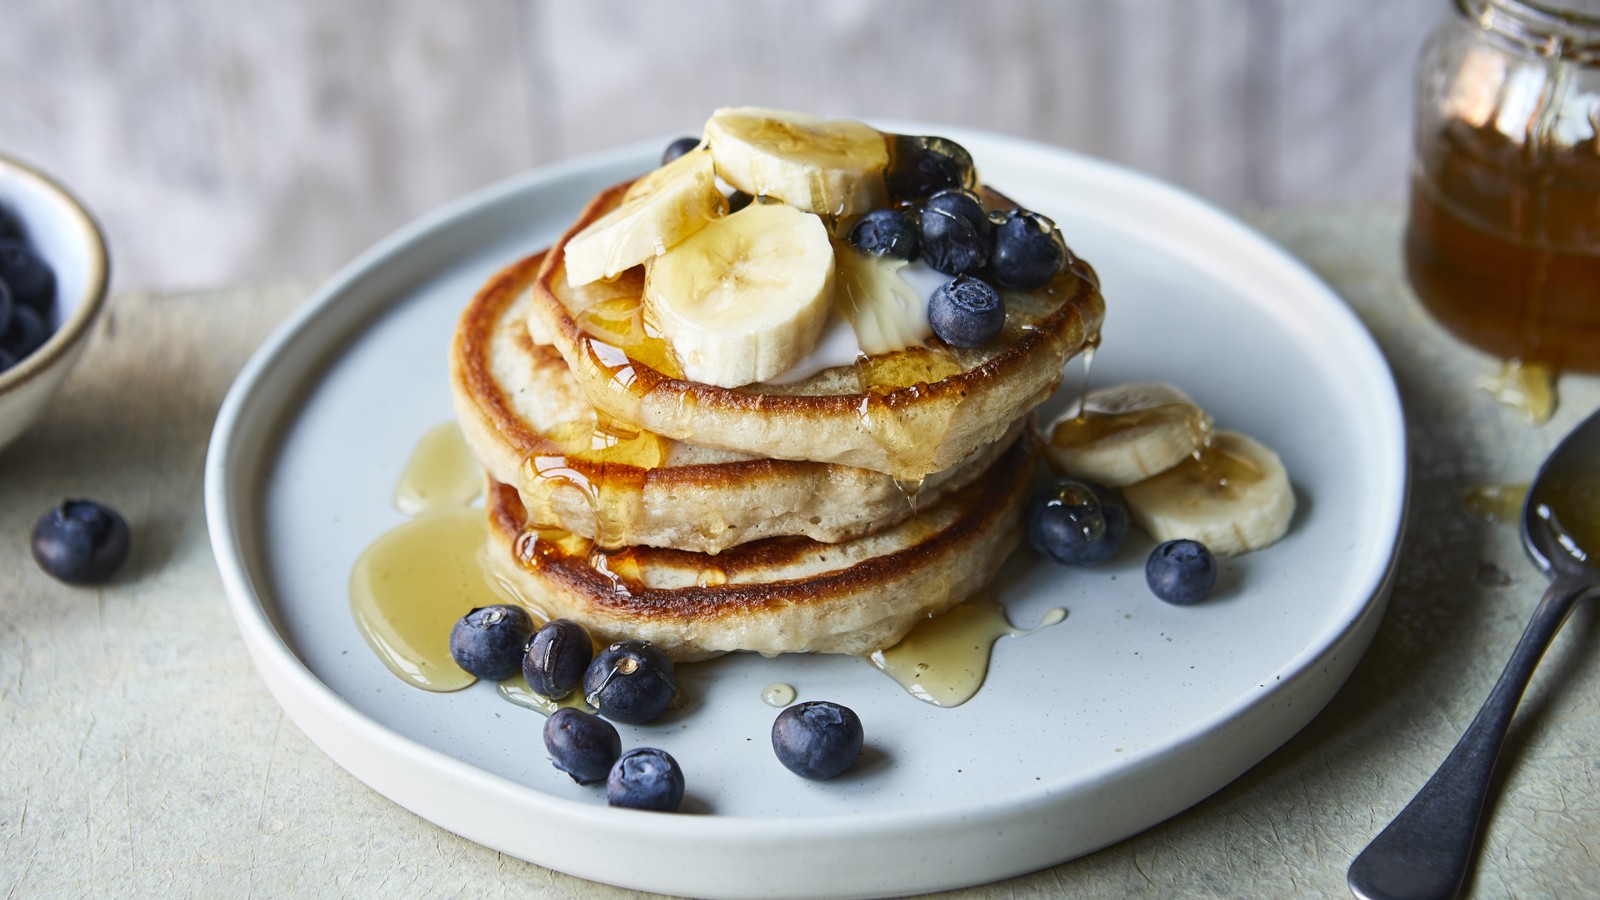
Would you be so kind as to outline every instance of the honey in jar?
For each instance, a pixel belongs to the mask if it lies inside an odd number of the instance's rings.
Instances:
[[[1408,276],[1418,295],[1436,319],[1463,340],[1503,358],[1564,369],[1600,370],[1600,82],[1600,18],[1580,4],[1538,5],[1512,0],[1458,0],[1458,14],[1440,26],[1424,49],[1420,64],[1416,143],[1405,251]]]

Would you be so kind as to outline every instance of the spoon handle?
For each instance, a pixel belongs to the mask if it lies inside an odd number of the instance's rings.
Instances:
[[[1596,588],[1593,582],[1559,576],[1542,597],[1504,670],[1484,704],[1447,759],[1399,815],[1355,858],[1347,874],[1348,885],[1363,900],[1445,900],[1456,895],[1463,883],[1477,837],[1483,806],[1500,747],[1514,712],[1538,662],[1578,599]]]

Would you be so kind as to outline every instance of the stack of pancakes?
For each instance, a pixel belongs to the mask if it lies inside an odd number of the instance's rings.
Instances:
[[[894,644],[918,621],[946,610],[983,588],[1017,544],[1037,449],[1025,419],[1058,386],[1067,359],[1096,340],[1104,308],[1092,268],[1076,258],[1044,289],[1006,295],[1007,323],[999,338],[976,351],[947,347],[940,341],[820,371],[792,382],[724,388],[686,380],[640,312],[644,267],[576,288],[568,283],[562,258],[565,242],[619,203],[628,185],[602,191],[555,246],[507,267],[481,289],[461,317],[451,350],[452,383],[459,424],[489,479],[487,569],[499,584],[540,616],[578,620],[597,640],[648,639],[680,662],[736,651],[867,654]]]

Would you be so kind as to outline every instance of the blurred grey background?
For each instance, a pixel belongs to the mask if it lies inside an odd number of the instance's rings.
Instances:
[[[1119,162],[1178,183],[1233,211],[1247,213],[1312,204],[1399,200],[1405,185],[1413,63],[1426,31],[1451,6],[1449,0],[996,0],[981,3],[946,0],[659,0],[655,2],[520,0],[0,0],[0,151],[35,163],[68,183],[97,212],[113,243],[115,289],[175,289],[326,274],[405,221],[463,193],[533,166],[643,138],[695,133],[713,107],[744,104],[949,123],[1025,136]]]

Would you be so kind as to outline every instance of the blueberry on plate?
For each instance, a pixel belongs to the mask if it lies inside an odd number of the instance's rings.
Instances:
[[[449,640],[450,654],[458,666],[478,678],[497,681],[515,674],[521,665],[528,642],[535,629],[531,616],[519,606],[498,604],[473,609],[452,627]]]
[[[934,194],[922,207],[919,214],[920,244],[923,257],[932,268],[945,274],[960,275],[977,271],[987,264],[993,226],[975,195],[967,191],[948,189]]]
[[[662,165],[669,163],[698,147],[701,142],[701,138],[686,136],[674,140],[668,144],[664,150],[661,160]]]
[[[848,240],[854,248],[863,253],[876,256],[889,256],[909,261],[916,257],[918,240],[916,229],[901,210],[886,208],[871,211],[861,217],[850,230]]]
[[[32,307],[16,304],[12,310],[8,326],[0,335],[0,348],[12,356],[15,360],[20,361],[44,344],[50,335],[50,331],[36,311]]]
[[[0,205],[0,241],[9,241],[26,242],[26,231],[19,218],[10,210]]]
[[[544,744],[554,766],[580,784],[594,783],[605,779],[622,752],[620,735],[612,724],[604,719],[570,707],[558,709],[547,718],[543,730]]]
[[[1118,495],[1102,487],[1080,480],[1066,479],[1044,487],[1032,495],[1027,510],[1027,538],[1034,549],[1060,563],[1071,566],[1092,566],[1104,563],[1114,557],[1124,542],[1129,528],[1129,518],[1126,508]]]
[[[935,335],[949,345],[964,348],[981,348],[999,335],[1005,323],[1005,307],[998,291],[991,285],[981,279],[969,276],[959,276],[935,289],[929,300],[928,311],[929,323]]]
[[[1059,272],[1067,258],[1067,249],[1058,229],[1048,217],[1018,209],[1008,212],[996,228],[990,258],[990,272],[999,286],[1015,290],[1034,290],[1044,286]]]
[[[25,245],[17,241],[0,241],[0,279],[7,283],[17,304],[33,308],[43,319],[48,320],[54,306],[55,294],[55,277],[53,271],[46,262]]]
[[[1213,556],[1205,545],[1197,541],[1186,539],[1166,541],[1153,549],[1146,562],[1145,571],[1148,586],[1159,599],[1174,605],[1191,605],[1205,598],[1214,587],[1218,572]]]
[[[9,327],[14,306],[14,301],[8,285],[4,280],[0,278],[0,336],[4,335]]]
[[[792,772],[807,779],[826,780],[841,774],[854,764],[863,747],[864,735],[860,718],[850,709],[832,701],[806,701],[783,710],[774,721],[771,736],[774,751],[779,761]]]
[[[976,186],[976,170],[971,156],[960,144],[945,138],[934,136],[894,135],[890,143],[890,162],[885,174],[887,185],[892,197],[904,201],[920,201],[946,188],[970,188]]]
[[[585,671],[593,656],[593,646],[587,631],[578,623],[565,619],[556,619],[547,623],[534,634],[521,663],[522,671],[532,690],[548,698],[557,699],[564,697],[581,684]]]
[[[660,716],[667,708],[676,690],[676,675],[673,663],[661,650],[647,641],[629,640],[612,644],[597,654],[586,669],[583,684],[586,700],[602,715],[614,721],[630,724],[643,724]]]
[[[31,547],[34,560],[44,572],[65,583],[79,585],[99,584],[107,581],[127,558],[131,544],[130,531],[125,519],[112,508],[91,500],[66,500],[45,513],[36,523],[32,533]]]
[[[608,805],[649,811],[672,812],[677,810],[684,796],[685,784],[683,772],[673,757],[664,751],[652,748],[637,748],[622,755],[611,768],[607,780],[606,793]]]

